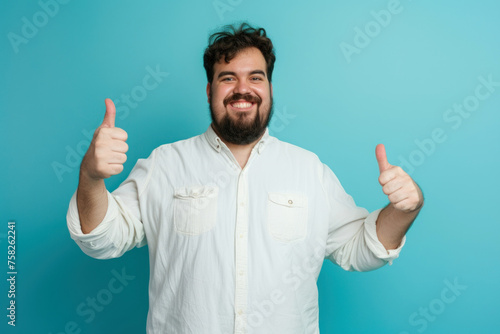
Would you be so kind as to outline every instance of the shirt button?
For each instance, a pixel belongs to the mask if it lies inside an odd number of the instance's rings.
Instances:
[[[289,198],[288,202],[291,206],[293,203],[294,202],[290,199]]]
[[[240,238],[242,239],[244,236],[243,234],[240,234],[239,237]]]
[[[243,313],[242,309],[239,309],[238,312],[239,315],[242,315]]]
[[[245,203],[244,202],[240,202],[239,206],[240,205],[242,207],[246,206],[245,205]]]
[[[239,273],[240,276],[243,276],[244,274],[244,270],[240,270]]]

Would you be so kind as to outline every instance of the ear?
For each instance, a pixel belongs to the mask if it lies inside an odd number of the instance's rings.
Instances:
[[[271,95],[270,93],[272,99],[273,95],[273,87],[271,82],[270,85],[270,91]]]
[[[211,98],[210,94],[210,90],[211,86],[210,83],[207,83],[206,91],[207,95],[208,103],[210,103],[210,98]]]

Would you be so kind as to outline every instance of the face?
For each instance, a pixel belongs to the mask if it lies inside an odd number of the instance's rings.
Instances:
[[[207,85],[207,93],[211,114],[213,127],[220,137],[227,142],[240,145],[249,144],[260,138],[268,125],[272,114],[272,86],[268,80],[266,63],[261,51],[254,47],[241,50],[228,64],[223,59],[214,65],[214,77],[212,83]]]

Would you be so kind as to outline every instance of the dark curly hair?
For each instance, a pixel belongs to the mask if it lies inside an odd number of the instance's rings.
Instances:
[[[203,60],[208,82],[212,83],[214,74],[214,64],[224,58],[225,63],[229,63],[241,50],[251,47],[255,47],[260,50],[267,64],[267,76],[270,83],[272,79],[272,74],[276,57],[272,42],[267,36],[264,28],[253,28],[247,23],[242,23],[237,29],[234,25],[226,25],[222,31],[212,34],[209,38],[209,44],[204,53]]]

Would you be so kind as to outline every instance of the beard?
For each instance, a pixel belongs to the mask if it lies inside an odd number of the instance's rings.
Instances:
[[[241,94],[237,93],[228,98],[224,99],[224,107],[227,107],[228,104],[242,99],[248,102],[257,103],[257,111],[252,121],[247,113],[248,112],[241,112],[235,115],[237,119],[233,119],[226,112],[219,121],[216,117],[214,110],[214,106],[211,98],[209,104],[212,124],[217,134],[225,141],[233,144],[242,145],[249,144],[260,138],[264,133],[271,119],[273,111],[273,97],[270,98],[270,103],[268,110],[262,109],[262,101],[260,97],[247,94]]]

